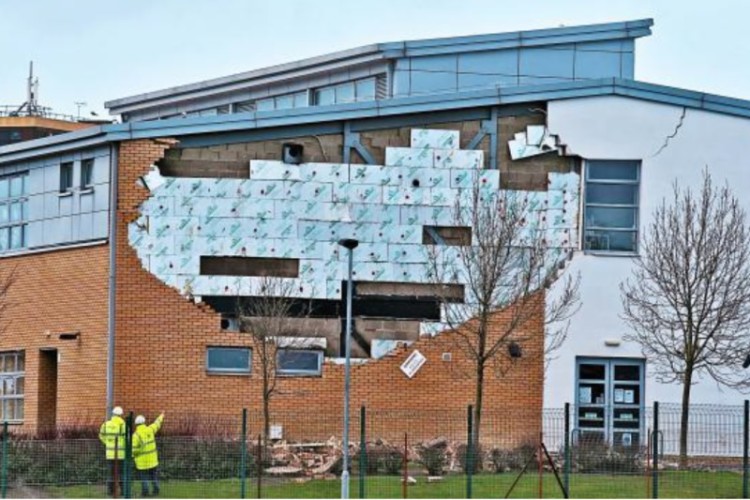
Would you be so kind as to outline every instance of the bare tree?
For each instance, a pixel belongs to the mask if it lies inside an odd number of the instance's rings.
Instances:
[[[237,299],[237,315],[240,331],[249,334],[252,340],[254,358],[258,363],[257,368],[261,378],[263,419],[264,423],[264,442],[270,438],[270,406],[271,400],[276,391],[278,378],[277,361],[280,350],[307,347],[300,336],[300,327],[294,322],[304,318],[309,310],[308,306],[295,299],[294,292],[297,285],[293,280],[274,277],[261,277],[251,297]]]
[[[464,241],[454,246],[437,244],[428,248],[430,276],[441,303],[442,319],[457,347],[462,350],[473,363],[471,376],[475,379],[473,442],[479,444],[485,376],[490,367],[499,376],[504,376],[513,366],[520,353],[527,359],[537,354],[541,356],[560,347],[566,338],[568,319],[578,310],[580,278],[568,276],[556,287],[554,298],[547,301],[544,290],[556,281],[565,263],[572,255],[572,250],[553,245],[544,211],[534,211],[525,197],[510,191],[488,192],[481,189],[478,181],[472,190],[457,201],[454,208],[453,225],[471,229],[471,241]],[[455,284],[463,284],[464,301],[456,301]],[[504,321],[492,322],[493,315],[503,312]],[[538,334],[540,323],[544,329],[544,339]]]
[[[718,189],[714,187],[710,175],[706,169],[700,193],[696,196],[690,188],[682,189],[675,182],[670,203],[665,199],[656,210],[641,245],[640,258],[636,262],[632,277],[620,286],[625,319],[633,331],[624,338],[638,342],[661,382],[682,384],[682,397],[680,443],[680,464],[687,465],[687,453],[690,394],[696,376],[706,375],[723,385],[743,389],[750,388],[750,379],[740,368],[750,349],[750,336],[747,331],[750,321],[750,240],[745,213],[727,185]]]

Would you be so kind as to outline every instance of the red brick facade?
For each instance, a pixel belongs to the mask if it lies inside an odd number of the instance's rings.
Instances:
[[[0,260],[0,271],[3,275],[14,269],[16,278],[8,297],[9,306],[2,318],[4,328],[0,336],[0,351],[24,350],[25,355],[24,420],[23,431],[31,433],[54,426],[97,421],[104,416],[107,344],[107,299],[108,247],[104,243],[86,248],[60,250]],[[60,340],[60,334],[79,333],[78,340]]]
[[[137,140],[120,144],[117,211],[116,282],[115,404],[150,416],[164,410],[174,419],[213,416],[239,417],[242,407],[256,414],[261,407],[260,377],[257,371],[248,376],[207,374],[206,367],[206,346],[252,346],[248,336],[220,329],[220,316],[208,307],[191,302],[147,271],[128,242],[128,224],[139,216],[139,206],[149,194],[137,181],[175,142],[170,140]],[[17,280],[10,293],[11,308],[4,314],[7,327],[0,337],[0,351],[24,350],[26,363],[24,432],[34,432],[62,424],[98,423],[105,414],[108,304],[108,245],[100,244],[91,247],[59,250],[0,260],[0,272],[16,268]],[[393,437],[410,428],[414,438],[450,433],[445,426],[463,425],[466,408],[474,399],[473,366],[447,333],[432,339],[425,339],[382,359],[352,366],[352,414],[363,403],[372,411],[412,412],[407,419],[390,419],[381,415],[376,419],[374,432]],[[326,438],[340,431],[344,366],[326,361],[321,377],[280,378],[272,403],[273,423],[283,423],[286,438]],[[537,433],[541,423],[543,365],[541,353],[543,296],[537,302],[539,322],[529,325],[531,335],[539,341],[525,345],[526,354],[508,374],[499,376],[490,368],[486,377],[484,412],[505,415],[503,428],[492,432],[508,434],[512,424],[515,443]],[[416,347],[428,360],[411,380],[398,367]],[[60,333],[77,333],[77,340],[60,340]],[[497,326],[507,319],[502,312],[492,319]],[[486,417],[485,430],[495,425]],[[437,417],[451,415],[449,424]]]
[[[261,407],[260,378],[256,372],[249,376],[206,374],[206,346],[252,346],[247,335],[220,330],[220,315],[205,307],[194,304],[144,269],[127,240],[127,224],[138,217],[138,206],[149,194],[137,181],[170,145],[169,141],[140,140],[121,144],[119,162],[119,203],[117,235],[117,283],[116,402],[135,411],[153,414],[163,410],[173,415],[238,415],[243,406],[255,411]],[[433,339],[424,339],[393,356],[352,367],[352,406],[367,405],[370,409],[451,412],[459,416],[474,399],[474,387],[471,364],[453,342],[449,333]],[[542,404],[543,364],[540,354],[542,333],[542,297],[537,303],[540,321],[530,326],[539,342],[526,345],[528,353],[510,372],[500,378],[488,369],[485,393],[485,410],[502,411],[511,419],[514,411],[523,412],[523,427],[527,436],[539,429]],[[313,431],[310,427],[315,415],[341,415],[344,366],[326,362],[321,377],[280,379],[271,409],[281,421],[285,412],[293,412],[309,417],[307,422],[288,422],[286,433],[305,430],[307,437],[327,437],[331,435],[327,428]],[[426,356],[427,362],[413,379],[408,379],[398,368],[415,347]],[[415,425],[426,430],[437,423],[425,416],[425,421]],[[493,320],[497,325],[506,319],[500,312]],[[442,353],[452,353],[451,361],[442,361]],[[336,430],[340,422],[336,419],[331,428]]]

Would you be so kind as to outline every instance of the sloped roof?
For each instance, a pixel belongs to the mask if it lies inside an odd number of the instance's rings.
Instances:
[[[630,21],[478,35],[382,43],[369,45],[231,75],[116,99],[104,103],[113,115],[124,111],[151,106],[154,102],[172,98],[189,98],[208,94],[228,92],[240,86],[266,85],[291,78],[302,78],[328,71],[339,70],[369,62],[407,57],[474,52],[522,47],[536,47],[610,40],[633,39],[651,34],[652,18]]]

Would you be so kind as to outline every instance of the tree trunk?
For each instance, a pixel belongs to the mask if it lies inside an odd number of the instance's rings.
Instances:
[[[263,425],[264,445],[270,438],[270,396],[267,391],[268,383],[267,377],[264,377],[263,384]]]
[[[688,444],[689,410],[690,396],[692,381],[692,368],[688,368],[685,373],[683,384],[680,431],[679,448],[679,462],[680,468],[686,468],[688,464]]]
[[[480,441],[480,434],[483,399],[483,387],[485,366],[483,362],[477,363],[474,415],[473,416],[472,442],[473,458],[472,462],[473,468],[472,473],[481,470],[479,466],[481,458],[479,451]]]

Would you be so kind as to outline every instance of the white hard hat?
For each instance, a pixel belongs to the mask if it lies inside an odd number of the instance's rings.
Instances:
[[[138,415],[135,420],[135,423],[136,425],[145,424],[146,420],[144,416],[142,415]]]
[[[122,407],[117,406],[113,408],[112,413],[114,415],[121,416],[123,415],[123,411]]]

